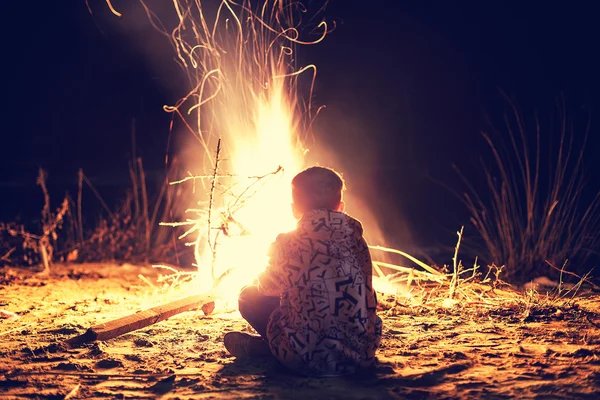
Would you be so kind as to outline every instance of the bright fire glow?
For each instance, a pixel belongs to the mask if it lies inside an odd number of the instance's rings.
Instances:
[[[186,71],[191,91],[174,106],[166,106],[164,110],[179,114],[185,126],[198,140],[202,155],[188,162],[189,169],[202,172],[203,176],[189,177],[194,182],[197,207],[188,210],[190,218],[182,224],[190,226],[189,235],[196,235],[194,243],[198,273],[197,288],[202,291],[216,290],[220,298],[235,300],[241,287],[251,283],[266,266],[268,248],[278,233],[293,230],[296,225],[291,213],[291,178],[304,167],[304,145],[311,116],[309,105],[304,109],[297,99],[298,80],[301,74],[310,76],[307,96],[310,100],[316,70],[313,65],[297,69],[294,65],[294,47],[299,44],[312,44],[323,39],[328,29],[324,22],[312,28],[318,29],[317,40],[301,41],[298,20],[305,11],[299,2],[272,0],[261,2],[221,0],[216,7],[198,0],[173,0],[173,10],[177,17],[176,27],[168,32],[177,53],[178,61]],[[156,15],[142,2],[150,19],[158,27]]]
[[[176,59],[187,76],[189,92],[174,105],[165,107],[165,111],[177,114],[183,127],[196,138],[199,148],[187,162],[190,175],[175,184],[193,185],[196,206],[189,209],[186,221],[167,225],[189,227],[183,238],[192,238],[198,270],[195,289],[201,292],[213,291],[219,298],[234,306],[240,289],[253,281],[266,266],[269,246],[279,233],[293,230],[296,222],[291,214],[291,178],[304,168],[305,145],[313,115],[310,104],[316,69],[313,65],[297,67],[294,50],[297,45],[316,44],[325,38],[328,26],[323,22],[315,24],[301,3],[293,0],[231,1],[172,0],[172,20],[162,17],[166,9],[161,9],[161,18],[144,1],[140,0],[149,20],[156,29],[170,38],[177,55]],[[374,283],[380,291],[397,294],[401,285],[388,279],[378,267]],[[299,79],[306,76],[303,95],[299,97]],[[111,11],[118,16],[122,15],[106,0]]]

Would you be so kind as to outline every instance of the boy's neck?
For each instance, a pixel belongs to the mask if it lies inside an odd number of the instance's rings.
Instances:
[[[315,214],[319,212],[338,213],[342,213],[342,211],[338,211],[325,208],[315,208],[303,213],[301,217],[300,216],[300,220],[304,218],[308,215],[311,214]]]

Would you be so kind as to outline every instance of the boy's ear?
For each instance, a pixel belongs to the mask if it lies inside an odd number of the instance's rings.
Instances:
[[[335,211],[342,212],[346,211],[345,210],[345,203],[344,201],[340,201],[340,202],[337,207]]]

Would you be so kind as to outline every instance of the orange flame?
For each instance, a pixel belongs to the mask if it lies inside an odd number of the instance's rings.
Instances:
[[[291,178],[304,167],[305,147],[313,118],[310,102],[316,74],[314,64],[296,68],[294,58],[296,45],[316,44],[325,38],[328,28],[324,21],[316,25],[317,38],[311,41],[301,38],[301,17],[308,12],[297,0],[265,0],[260,7],[250,0],[219,0],[211,14],[200,0],[172,0],[172,8],[176,17],[175,27],[168,31],[152,10],[140,0],[152,25],[170,38],[176,53],[176,59],[186,74],[190,90],[176,104],[164,107],[165,111],[177,114],[184,126],[197,140],[201,149],[188,161],[190,170],[212,171],[211,175],[192,175],[175,183],[192,182],[201,184],[202,190],[194,190],[197,206],[188,210],[187,221],[166,225],[190,227],[182,237],[191,237],[198,269],[196,288],[199,292],[214,291],[223,299],[234,300],[244,285],[251,283],[266,266],[268,247],[277,234],[294,228],[295,222],[291,213]],[[307,73],[311,79],[306,94],[307,104],[301,103],[297,79]],[[380,279],[373,280],[386,292],[397,292],[397,285],[391,281],[377,268]],[[116,13],[108,0],[109,9]]]
[[[201,145],[203,156],[188,162],[214,173],[203,176],[191,176],[191,180],[201,182],[204,190],[196,192],[198,207],[187,211],[192,215],[184,224],[191,226],[186,235],[197,235],[193,242],[198,268],[198,291],[218,290],[222,297],[233,299],[241,287],[250,283],[266,265],[268,247],[278,233],[293,229],[295,224],[291,212],[291,178],[303,168],[308,123],[311,119],[310,103],[304,113],[297,92],[297,79],[300,74],[312,72],[312,80],[307,98],[311,98],[316,68],[312,65],[294,68],[294,49],[296,45],[317,43],[325,37],[328,28],[324,22],[319,24],[319,37],[313,41],[302,40],[296,18],[306,11],[298,2],[278,0],[265,1],[259,8],[249,0],[239,3],[228,0],[221,0],[213,15],[209,15],[199,0],[173,0],[173,8],[178,19],[177,25],[169,34],[175,48],[178,61],[187,73],[191,90],[173,106],[165,106],[166,111],[176,113]],[[157,20],[150,9],[142,2],[151,21]]]

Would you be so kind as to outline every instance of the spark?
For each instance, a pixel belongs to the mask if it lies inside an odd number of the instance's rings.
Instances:
[[[303,168],[313,114],[311,102],[317,69],[314,64],[296,67],[295,48],[300,45],[314,45],[324,40],[328,32],[327,22],[313,23],[312,34],[318,32],[313,41],[302,36],[309,26],[303,26],[301,17],[307,14],[307,9],[299,2],[292,0],[267,0],[263,2],[220,0],[214,6],[200,0],[172,0],[173,22],[161,17],[143,0],[139,0],[152,26],[171,42],[176,59],[190,88],[174,103],[163,107],[164,111],[175,114],[182,125],[201,145],[189,162],[188,175],[170,184],[193,184],[194,206],[188,208],[186,220],[162,224],[187,229],[179,238],[192,239],[199,276],[198,291],[208,291],[218,287],[225,296],[236,296],[242,286],[251,282],[266,265],[268,247],[278,233],[294,229],[295,223],[291,211],[291,178]],[[306,74],[310,75],[310,85],[305,93],[299,93],[298,78]],[[111,3],[107,0],[108,7],[118,16]],[[194,190],[197,181],[203,190]]]

